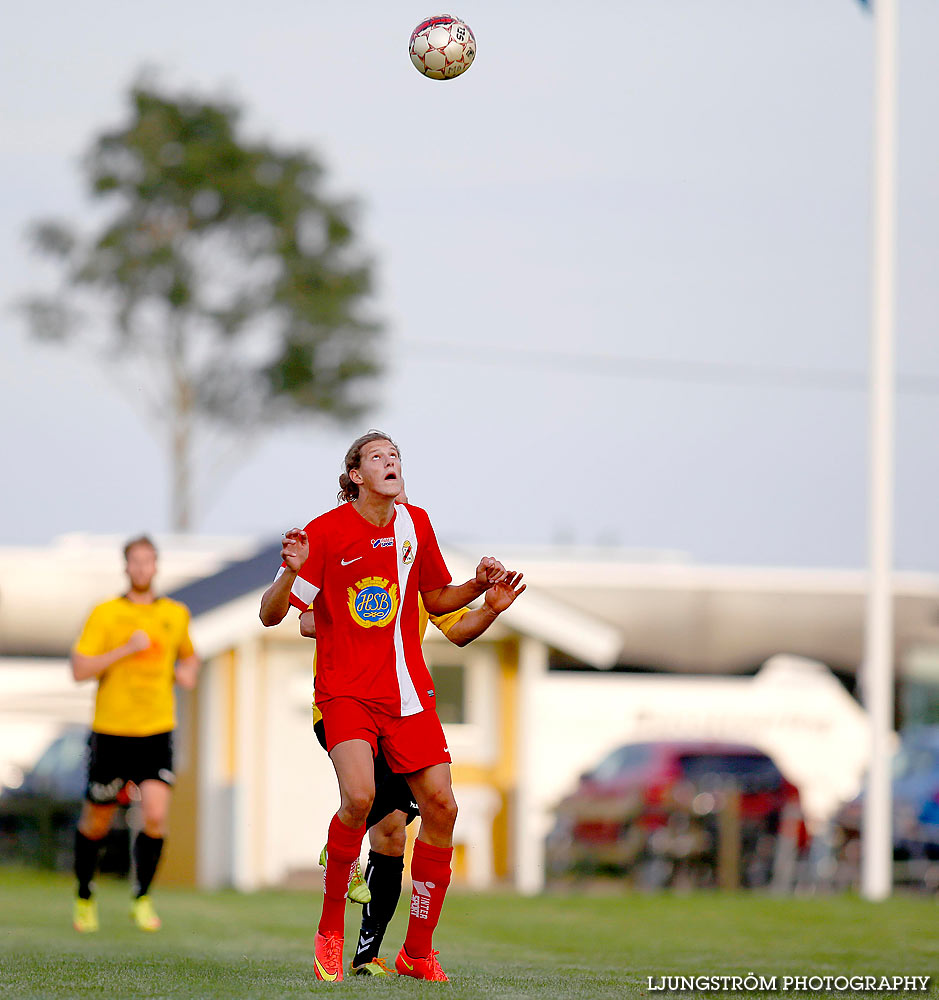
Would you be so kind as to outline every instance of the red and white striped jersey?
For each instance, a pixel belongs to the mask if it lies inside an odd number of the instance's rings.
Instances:
[[[365,520],[348,502],[314,519],[306,527],[311,552],[292,585],[290,602],[300,610],[314,609],[317,635],[316,703],[321,707],[332,698],[350,696],[392,716],[410,716],[434,705],[433,684],[421,651],[417,594],[444,587],[452,581],[425,510],[406,504],[395,505],[392,521],[380,528]]]

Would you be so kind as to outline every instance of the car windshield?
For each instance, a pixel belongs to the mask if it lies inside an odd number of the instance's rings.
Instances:
[[[36,791],[46,787],[50,782],[55,782],[68,775],[82,764],[86,743],[84,733],[68,731],[53,741],[28,772],[26,784],[31,790]]]
[[[912,745],[901,746],[894,760],[893,765],[893,773],[895,778],[905,778],[913,775],[934,773],[939,774],[939,749]]]
[[[68,760],[68,745],[65,739],[60,738],[54,741],[39,758],[32,769],[32,776],[38,779],[45,779],[55,774],[61,769],[63,760]]]
[[[771,759],[762,754],[746,754],[714,753],[681,756],[679,764],[685,778],[701,786],[717,786],[732,782],[745,791],[756,791],[776,789],[781,785],[781,775]]]
[[[589,774],[590,780],[602,782],[612,780],[625,772],[639,768],[647,762],[649,757],[649,751],[647,745],[638,744],[621,746],[604,758]]]

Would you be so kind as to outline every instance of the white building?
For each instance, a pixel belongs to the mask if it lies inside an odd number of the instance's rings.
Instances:
[[[526,892],[543,885],[543,846],[553,805],[600,756],[625,741],[674,737],[734,739],[761,745],[800,788],[807,811],[818,818],[855,791],[866,756],[866,731],[859,708],[823,663],[851,681],[862,653],[865,574],[861,572],[703,567],[673,561],[636,561],[627,554],[572,549],[496,551],[506,564],[524,571],[530,589],[487,633],[464,650],[454,647],[431,627],[425,646],[451,751],[460,814],[456,834],[455,877],[477,887],[507,879]],[[311,643],[298,635],[295,614],[273,630],[259,625],[259,600],[278,564],[279,543],[259,549],[246,540],[159,540],[162,583],[193,610],[193,638],[206,663],[197,691],[181,700],[177,791],[163,877],[207,886],[232,885],[247,889],[281,882],[295,872],[313,870],[338,796],[331,764],[310,732]],[[67,719],[88,711],[92,691],[71,684],[65,657],[89,607],[122,587],[120,543],[72,538],[44,549],[0,549],[0,727],[28,716]],[[897,674],[922,702],[939,701],[939,578],[920,574],[896,574]],[[455,580],[471,576],[477,555],[443,547]],[[758,667],[781,652],[819,662],[777,658],[757,674]]]

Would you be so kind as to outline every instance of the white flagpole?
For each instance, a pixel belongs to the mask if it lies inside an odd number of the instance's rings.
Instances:
[[[892,584],[894,461],[894,345],[896,306],[896,288],[898,0],[872,0],[875,38],[872,305],[870,397],[869,577],[862,692],[870,723],[871,762],[863,816],[861,888],[864,898],[878,901],[891,895],[893,879],[892,838],[891,737],[893,729],[893,664],[894,644]]]

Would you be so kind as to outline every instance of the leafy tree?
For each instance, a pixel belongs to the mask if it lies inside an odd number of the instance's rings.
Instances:
[[[172,468],[172,524],[177,531],[191,528],[194,482],[196,455],[206,451],[214,435],[243,452],[246,438],[270,424],[319,415],[345,422],[363,412],[364,386],[381,371],[376,352],[380,328],[363,314],[372,284],[370,263],[356,251],[352,204],[325,196],[323,168],[310,152],[248,141],[240,132],[238,107],[188,94],[171,96],[142,81],[130,89],[130,117],[120,128],[97,135],[82,165],[88,189],[104,210],[102,225],[85,237],[60,221],[36,222],[30,232],[37,249],[57,262],[60,287],[52,294],[34,296],[22,303],[33,336],[59,342],[75,338],[102,348],[107,357],[122,364],[122,383],[147,402],[149,412],[168,436]]]

